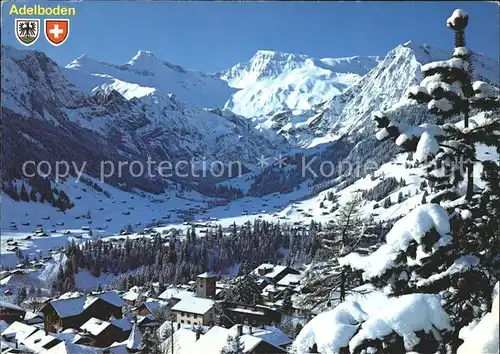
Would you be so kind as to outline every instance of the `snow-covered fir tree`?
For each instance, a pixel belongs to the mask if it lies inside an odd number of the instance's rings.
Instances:
[[[463,340],[471,337],[466,335],[483,319],[488,322],[494,299],[499,300],[492,291],[494,284],[498,284],[499,212],[498,162],[478,158],[478,149],[495,148],[498,155],[500,136],[499,91],[485,82],[473,81],[472,54],[465,46],[465,31],[469,18],[464,10],[455,10],[446,23],[455,33],[455,50],[451,59],[427,64],[422,67],[423,80],[419,86],[410,89],[408,97],[418,103],[427,103],[429,111],[441,118],[439,125],[426,124],[416,127],[396,123],[389,120],[385,114],[377,112],[373,116],[378,129],[377,136],[379,140],[393,139],[398,146],[413,153],[413,159],[426,173],[427,184],[432,187],[430,193],[422,198],[422,204],[396,222],[386,237],[386,243],[368,257],[353,253],[339,259],[339,263],[359,273],[363,280],[388,296],[383,311],[374,311],[368,306],[361,306],[358,300],[345,301],[333,310],[320,314],[305,326],[295,341],[295,350],[301,353],[314,349],[322,353],[449,353],[464,352],[473,346],[470,341],[461,347]],[[494,348],[498,340],[498,332],[492,336],[478,336],[478,348]],[[481,181],[475,179],[474,170],[481,170]],[[321,329],[328,326],[331,332],[326,337]],[[490,323],[498,328],[498,317]]]
[[[241,336],[237,335],[233,336],[228,336],[226,345],[222,348],[221,353],[222,354],[243,354],[245,353],[244,349],[244,345],[241,339]]]

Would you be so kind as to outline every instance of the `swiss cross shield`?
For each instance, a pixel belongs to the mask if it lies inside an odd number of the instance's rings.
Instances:
[[[17,38],[22,45],[28,46],[32,45],[36,42],[39,37],[40,31],[40,19],[15,19],[15,33]]]
[[[69,35],[70,23],[69,19],[61,19],[53,20],[45,19],[45,35],[47,39],[52,45],[57,46],[62,45],[67,39]]]

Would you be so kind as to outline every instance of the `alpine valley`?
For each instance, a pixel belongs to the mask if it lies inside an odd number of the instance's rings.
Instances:
[[[146,227],[155,227],[158,231],[187,227],[186,221],[210,221],[223,226],[259,219],[298,223],[329,220],[331,207],[320,207],[327,193],[335,193],[341,203],[354,190],[368,190],[389,177],[407,181],[405,185],[392,188],[388,194],[395,202],[390,208],[374,210],[375,201],[365,200],[364,217],[384,220],[404,215],[422,199],[420,171],[402,168],[406,156],[388,144],[375,140],[371,112],[382,110],[402,123],[419,124],[435,120],[426,110],[413,106],[405,96],[406,91],[421,80],[421,66],[429,62],[449,58],[452,53],[409,41],[394,48],[384,57],[313,58],[303,55],[261,50],[248,60],[216,74],[191,71],[141,50],[125,64],[106,63],[83,55],[62,68],[42,52],[2,47],[2,88],[3,152],[2,233],[15,239],[25,237],[38,223],[45,230],[54,229],[49,238],[35,238],[20,243],[20,249],[30,254],[65,245],[76,234],[88,238],[81,226],[92,226],[94,237],[110,237],[131,223],[134,233]],[[155,161],[194,161],[187,176],[151,177],[136,176],[126,167],[121,176],[111,176],[99,182],[102,161],[140,161],[145,163],[148,158]],[[82,177],[71,167],[69,177],[57,181],[51,177],[48,187],[36,179],[21,176],[22,164],[28,160],[47,161],[54,167],[57,161],[69,161],[84,168]],[[475,52],[473,58],[478,79],[498,86],[499,62]],[[338,167],[347,162],[361,167],[368,161],[375,162],[374,169],[347,175]],[[17,257],[2,237],[2,266],[15,266]],[[207,165],[217,161],[225,173],[203,173]],[[237,177],[229,167],[235,161],[241,162],[242,175]],[[324,161],[334,167],[326,176],[317,170]],[[410,195],[404,202],[397,203],[399,192]],[[47,193],[43,188],[54,190],[60,194]],[[91,220],[79,218],[91,213]],[[71,230],[71,236],[64,235],[63,230]]]

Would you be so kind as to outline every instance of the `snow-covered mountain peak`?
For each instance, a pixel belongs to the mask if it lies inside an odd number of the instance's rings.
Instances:
[[[158,90],[161,94],[175,93],[180,100],[204,107],[222,107],[227,99],[235,91],[225,82],[216,76],[193,71],[189,71],[178,65],[162,60],[150,51],[140,50],[125,64],[113,64],[93,59],[86,55],[80,56],[67,65],[65,73],[72,82],[88,94],[94,94],[97,90],[107,92],[111,90],[115,90],[128,99],[137,98]]]
[[[451,52],[447,52],[437,48],[431,46],[426,43],[421,44],[410,40],[399,45],[387,54],[396,53],[405,53],[409,55],[413,55],[419,63],[424,64],[433,61],[450,59]]]
[[[240,89],[226,104],[226,108],[233,110],[235,113],[249,117],[271,115],[279,111],[291,109],[308,110],[314,105],[325,102],[354,84],[378,63],[378,57],[323,58],[319,59],[300,54],[277,52],[266,50],[260,50],[246,62],[239,63],[222,73],[220,77],[232,87]]]
[[[135,56],[129,61],[128,61],[126,65],[139,70],[146,70],[151,72],[154,74],[162,74],[164,70],[172,70],[181,73],[185,73],[188,71],[179,65],[173,64],[169,62],[163,60],[156,56],[153,52],[145,50],[139,50]]]

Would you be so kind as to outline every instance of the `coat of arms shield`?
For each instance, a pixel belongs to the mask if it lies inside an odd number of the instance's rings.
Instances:
[[[20,43],[26,46],[32,45],[36,42],[39,37],[40,33],[40,19],[15,19],[15,30],[16,36]]]

